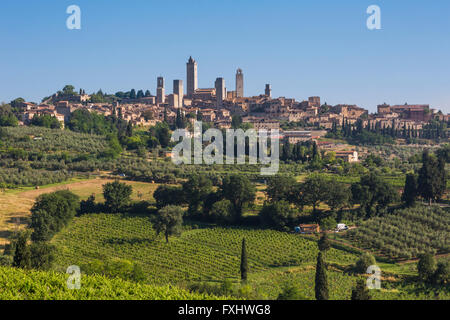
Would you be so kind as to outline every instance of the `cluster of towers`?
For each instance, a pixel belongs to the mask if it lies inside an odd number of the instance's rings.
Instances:
[[[186,65],[187,81],[186,86],[187,97],[191,99],[193,95],[198,89],[198,66],[196,61],[191,56]],[[182,80],[174,80],[173,85],[173,105],[177,107],[182,107],[183,105],[184,89]],[[225,78],[220,77],[215,80],[215,88],[217,103],[220,107],[227,96],[225,84]],[[238,68],[236,74],[236,88],[235,95],[238,99],[244,97],[244,75],[242,69]],[[156,100],[159,105],[165,103],[165,94],[164,77],[158,77],[157,82],[157,96]],[[271,88],[270,84],[266,84],[265,95],[271,97]]]

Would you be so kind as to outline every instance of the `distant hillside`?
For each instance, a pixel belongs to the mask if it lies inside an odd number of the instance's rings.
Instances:
[[[68,275],[52,272],[30,271],[6,267],[0,267],[0,300],[117,300],[115,299],[125,300],[209,300],[218,298],[206,294],[192,293],[183,289],[167,286],[158,286],[146,285],[129,282],[119,279],[110,279],[100,276],[88,276],[82,275],[81,282],[81,289],[77,290],[68,290],[66,283]]]

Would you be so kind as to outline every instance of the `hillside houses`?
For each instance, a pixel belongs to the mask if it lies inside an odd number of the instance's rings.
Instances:
[[[103,93],[88,95],[82,90],[78,93],[68,91],[69,86],[48,98],[40,105],[24,102],[21,109],[21,119],[23,124],[28,124],[35,115],[48,114],[55,117],[62,122],[68,122],[74,110],[83,109],[107,116],[114,115],[139,126],[152,126],[159,122],[166,120],[170,123],[175,123],[179,109],[187,121],[192,122],[199,119],[221,129],[231,129],[232,115],[240,115],[244,123],[249,123],[257,130],[269,130],[286,128],[296,128],[301,127],[307,130],[332,130],[338,126],[351,125],[361,125],[366,128],[383,130],[389,128],[396,130],[421,130],[432,119],[449,120],[449,116],[430,108],[429,105],[415,104],[393,105],[383,104],[379,105],[375,114],[371,114],[365,109],[353,104],[342,104],[334,105],[322,104],[320,96],[312,96],[303,101],[297,101],[292,98],[283,97],[273,98],[270,85],[266,85],[265,93],[255,96],[246,97],[236,91],[227,91],[222,78],[211,88],[191,88],[189,94],[184,94],[183,84],[182,80],[174,80],[174,92],[166,94],[163,77],[158,77],[158,96],[152,96],[148,90],[145,94],[134,94],[119,92],[114,95],[107,95],[108,99],[99,99],[98,96],[103,97]],[[287,129],[285,135],[291,143],[315,138],[304,131],[291,132]],[[101,100],[111,102],[107,103],[94,103]]]

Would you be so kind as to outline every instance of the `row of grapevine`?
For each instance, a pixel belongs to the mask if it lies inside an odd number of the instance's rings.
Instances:
[[[220,228],[216,227],[187,230],[179,238],[173,237],[167,245],[162,238],[157,238],[148,217],[124,217],[119,215],[91,214],[77,218],[53,240],[59,249],[57,262],[58,270],[64,270],[69,264],[82,265],[94,259],[111,258],[120,258],[138,262],[143,268],[149,281],[153,283],[174,283],[186,281],[211,280],[220,280],[239,277],[240,249],[242,238],[246,238],[250,269],[254,272],[267,270],[272,267],[300,265],[315,262],[318,251],[316,242],[297,235],[269,230],[254,230],[238,228]],[[333,249],[328,253],[329,261],[347,265],[355,261],[356,255]]]

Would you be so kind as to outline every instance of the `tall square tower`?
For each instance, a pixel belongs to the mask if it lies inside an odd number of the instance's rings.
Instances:
[[[187,95],[188,97],[192,97],[193,93],[198,89],[198,83],[197,66],[197,62],[191,57],[190,57],[187,63]]]
[[[239,67],[239,69],[237,69],[236,78],[236,96],[239,98],[244,96],[244,76],[242,71]]]

